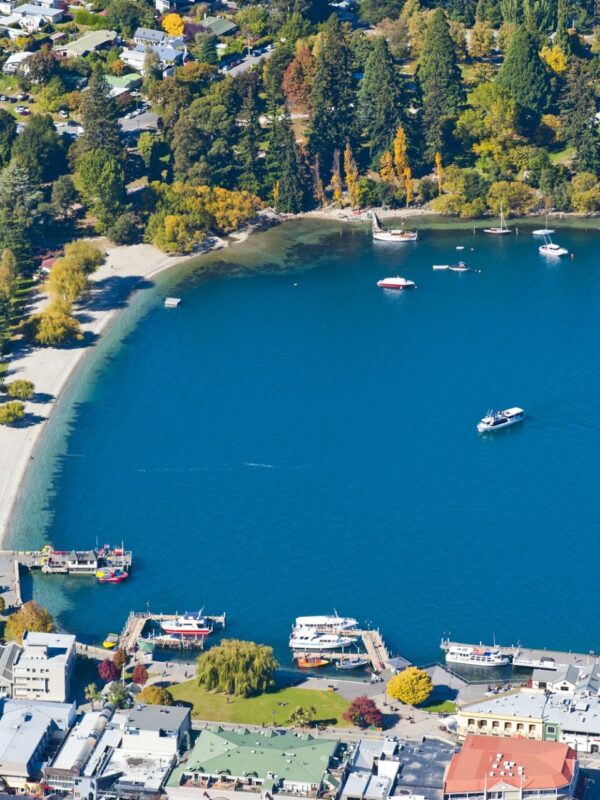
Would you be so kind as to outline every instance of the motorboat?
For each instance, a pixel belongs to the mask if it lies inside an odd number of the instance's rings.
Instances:
[[[298,628],[293,630],[289,642],[289,646],[292,650],[307,651],[330,651],[340,649],[348,646],[354,644],[354,639],[348,636],[343,636],[338,634],[326,633],[321,633],[309,628]]]
[[[464,261],[460,261],[456,264],[449,265],[448,270],[456,272],[467,272],[471,270]]]
[[[369,663],[369,659],[361,655],[353,657],[344,657],[338,660],[336,664],[336,669],[342,669],[349,670],[362,668],[366,667]]]
[[[483,667],[500,667],[510,664],[510,658],[501,652],[498,648],[486,649],[485,647],[452,645],[446,650],[445,659],[447,663],[455,663]]]
[[[411,288],[417,288],[415,283],[412,281],[398,276],[396,277],[388,277],[377,282],[377,286],[384,289],[393,290],[403,290]]]
[[[358,623],[356,619],[347,617],[341,617],[336,614],[332,615],[325,615],[305,616],[297,617],[295,621],[295,629],[308,628],[316,631],[320,633],[338,633],[342,631],[353,630],[358,629]]]
[[[494,431],[511,426],[524,420],[524,410],[517,407],[513,407],[499,412],[488,411],[487,415],[478,423],[477,428],[478,432],[485,432]]]
[[[403,228],[399,229],[384,229],[376,213],[372,210],[371,214],[372,224],[372,235],[374,240],[383,242],[402,243],[417,241],[419,234],[415,231],[407,231]]]
[[[109,633],[103,642],[103,648],[109,650],[115,648],[119,641],[119,635],[115,633]]]
[[[123,582],[129,577],[127,572],[121,569],[101,569],[96,572],[95,576],[99,583],[117,584]]]
[[[321,658],[318,656],[306,656],[298,658],[297,664],[300,669],[311,669],[326,666],[331,662],[326,659]]]
[[[565,248],[557,244],[552,242],[549,235],[544,235],[545,243],[539,247],[539,253],[546,256],[557,257],[568,255],[568,250]]]
[[[436,271],[448,270],[450,269],[450,265],[446,264],[447,265],[434,265],[433,264],[432,269]]]
[[[503,207],[501,203],[500,214],[500,227],[495,227],[485,228],[484,231],[485,233],[493,235],[504,235],[508,234],[512,232],[506,225],[505,220],[503,213]]]
[[[211,620],[205,617],[200,612],[196,615],[192,615],[187,613],[175,619],[161,622],[161,627],[165,634],[189,637],[203,637],[209,635],[213,630],[213,625]]]

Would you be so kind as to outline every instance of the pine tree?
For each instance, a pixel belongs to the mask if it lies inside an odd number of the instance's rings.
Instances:
[[[116,156],[120,155],[122,149],[121,140],[121,131],[118,119],[118,112],[115,100],[109,96],[109,88],[104,75],[97,69],[90,78],[87,90],[81,94],[81,118],[84,131],[77,143],[77,150],[78,154],[90,151],[102,150]]]
[[[510,23],[519,24],[522,18],[521,11],[521,0],[500,0],[500,7],[503,23]]]
[[[427,147],[430,155],[444,146],[444,130],[447,119],[457,116],[465,97],[461,74],[446,18],[442,9],[438,8],[432,14],[426,30],[417,71],[417,77],[421,89],[424,109],[423,118],[425,126]]]
[[[508,90],[514,99],[523,109],[538,115],[546,111],[551,99],[551,95],[548,75],[545,67],[539,55],[536,38],[523,28],[519,28],[511,38],[504,61],[498,75],[498,82]]]
[[[358,118],[368,137],[372,159],[377,159],[389,145],[391,137],[402,116],[402,99],[399,87],[399,78],[395,71],[386,40],[382,37],[376,37],[373,48],[367,60],[358,95]]]
[[[575,163],[576,169],[584,171],[591,171],[600,176],[600,146],[594,118],[596,111],[596,100],[593,77],[586,63],[576,59],[570,68],[560,100],[561,118],[564,136],[567,143],[577,148]]]
[[[286,109],[282,117],[275,112],[272,116],[271,126],[268,137],[267,168],[267,183],[270,185],[276,210],[286,213],[297,213],[302,210],[302,201],[303,195],[300,163],[290,116]]]
[[[262,183],[262,159],[259,159],[259,145],[262,133],[257,110],[254,90],[251,86],[244,98],[240,115],[240,122],[243,126],[239,141],[237,153],[239,168],[238,183],[239,187],[257,195],[260,191]]]
[[[39,184],[35,181],[27,167],[19,161],[12,160],[0,175],[0,248],[11,250],[21,270],[32,265],[33,227],[36,217],[37,208],[43,197]]]
[[[408,206],[412,201],[414,194],[414,188],[411,168],[407,165],[404,171],[403,176],[406,198],[406,205]]]
[[[526,27],[533,33],[549,33],[553,30],[556,16],[555,0],[523,0],[523,21]]]
[[[347,32],[336,15],[332,15],[323,27],[316,57],[315,74],[311,96],[311,106],[313,110],[313,116],[309,134],[309,143],[311,152],[319,157],[322,169],[327,172],[332,169],[333,152],[347,141],[355,141],[355,120],[354,116],[355,96],[352,59]]]
[[[571,51],[571,47],[568,29],[568,9],[567,0],[558,0],[557,9],[557,18],[555,44],[559,46],[564,53],[568,55]]]

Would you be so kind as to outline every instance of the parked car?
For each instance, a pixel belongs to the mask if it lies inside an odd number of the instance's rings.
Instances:
[[[61,118],[65,119],[69,117],[69,112],[65,109],[59,109],[58,113]]]
[[[24,101],[28,99],[28,94],[26,93],[20,93],[16,95],[16,99],[19,101]]]
[[[27,107],[23,106],[17,106],[15,110],[18,114],[23,115],[29,115],[30,111]]]

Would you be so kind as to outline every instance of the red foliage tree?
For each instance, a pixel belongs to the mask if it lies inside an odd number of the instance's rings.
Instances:
[[[348,709],[343,715],[344,719],[361,728],[366,728],[370,726],[380,728],[382,724],[383,716],[374,701],[366,696],[361,696],[354,699]]]
[[[101,679],[106,683],[116,680],[119,676],[120,672],[117,666],[108,657],[98,665],[98,673]]]
[[[119,671],[126,665],[128,658],[127,654],[124,649],[120,648],[115,651],[112,661]]]
[[[145,667],[141,664],[137,664],[133,669],[132,678],[133,682],[140,685],[144,685],[148,679],[148,672]]]
[[[298,49],[295,57],[284,72],[282,86],[285,95],[288,100],[305,110],[308,110],[310,106],[310,93],[316,68],[316,60],[310,49],[307,45],[300,45]]]

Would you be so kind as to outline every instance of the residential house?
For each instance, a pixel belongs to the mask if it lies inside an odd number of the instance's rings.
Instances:
[[[9,55],[3,66],[2,70],[4,74],[13,75],[20,72],[26,75],[27,73],[27,66],[25,62],[33,53],[29,51],[19,51]]]
[[[23,638],[23,649],[13,665],[13,699],[36,699],[63,702],[68,698],[71,678],[75,662],[75,636],[66,634],[30,632],[26,632]]]
[[[117,43],[119,39],[117,32],[112,30],[96,30],[89,31],[82,36],[75,40],[59,47],[55,48],[56,52],[67,57],[82,57],[90,53],[109,48]]]
[[[232,34],[238,30],[237,24],[230,20],[216,16],[206,16],[199,22],[200,28],[203,32],[212,34],[216,36],[226,36]]]
[[[49,6],[37,5],[31,2],[27,2],[23,4],[16,6],[13,13],[19,17],[21,27],[28,28],[24,26],[36,26],[39,28],[48,23],[54,24],[60,22],[63,17],[63,13],[62,9]]]
[[[191,4],[189,0],[155,0],[155,9],[162,15],[172,12],[178,13],[182,13],[188,10]]]
[[[184,45],[184,38],[171,36],[163,31],[139,27],[135,31],[133,38],[134,43],[143,47],[164,46],[170,45],[174,47],[180,47]]]
[[[120,53],[120,59],[135,71],[144,74],[144,63],[148,49],[156,54],[160,62],[163,71],[163,75],[171,74],[176,66],[180,66],[187,57],[187,52],[176,49],[171,45],[156,45],[149,48],[138,45],[135,48],[125,49]]]
[[[16,6],[16,0],[1,0],[0,5],[0,14],[7,15],[11,14]]]
[[[576,753],[569,745],[547,742],[540,742],[518,739],[468,735],[461,750],[452,757],[444,782],[444,800],[463,800],[467,798],[476,798],[500,800],[523,800],[536,798],[568,800],[574,797],[578,779],[579,767]]]

